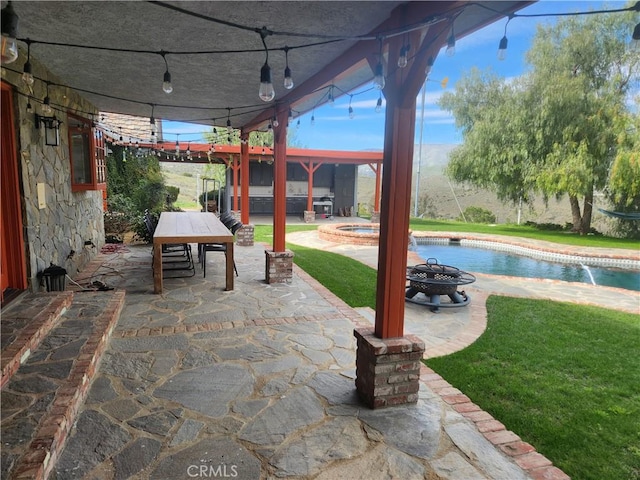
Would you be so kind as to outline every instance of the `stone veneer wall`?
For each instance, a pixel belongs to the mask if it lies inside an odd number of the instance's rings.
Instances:
[[[3,68],[2,79],[14,87],[14,113],[17,132],[16,137],[16,149],[18,157],[27,269],[29,288],[34,292],[45,288],[40,283],[39,274],[52,263],[64,267],[72,277],[96,255],[104,244],[104,226],[101,191],[72,192],[67,112],[76,112],[78,116],[90,119],[90,112],[98,113],[94,106],[71,89],[49,85],[49,95],[55,116],[63,122],[60,128],[60,147],[44,146],[44,130],[35,128],[35,113],[41,114],[42,101],[46,95],[46,85],[41,79],[63,84],[49,72],[32,55],[31,60],[33,74],[36,78],[30,102],[35,112],[27,113],[28,91],[21,80],[21,72],[25,59],[22,50],[20,58],[10,67],[18,73]],[[45,183],[46,207],[41,209],[38,205],[37,183]],[[84,244],[90,240],[94,246]]]

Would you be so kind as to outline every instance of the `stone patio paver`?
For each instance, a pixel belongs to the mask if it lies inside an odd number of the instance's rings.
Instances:
[[[291,284],[266,285],[263,278],[264,246],[236,248],[236,261],[240,274],[233,292],[224,292],[224,268],[212,258],[207,278],[166,279],[164,295],[154,295],[149,246],[128,246],[115,254],[100,256],[82,277],[126,290],[126,302],[112,338],[53,478],[121,479],[174,478],[223,475],[249,479],[335,479],[440,478],[450,480],[540,478],[569,478],[540,454],[427,367],[422,367],[419,404],[372,411],[362,406],[354,393],[355,355],[354,328],[370,326],[376,314],[366,309],[353,310],[296,267]],[[475,284],[469,307],[429,314],[415,305],[406,305],[405,331],[425,339],[427,356],[443,355],[473,342],[486,328],[485,297],[494,292],[553,299],[567,294],[576,285],[487,276]],[[639,296],[622,293],[617,289],[580,289],[574,300],[634,310]],[[375,247],[339,247],[342,252],[366,262],[375,263]],[[70,342],[56,346],[56,363],[72,358],[77,345]],[[46,382],[34,382],[21,388],[38,391],[48,389]]]

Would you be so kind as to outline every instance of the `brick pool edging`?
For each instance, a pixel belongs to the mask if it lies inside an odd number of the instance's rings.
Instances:
[[[430,244],[447,245],[454,242],[462,246],[479,247],[499,251],[514,253],[536,259],[545,260],[562,263],[581,264],[591,266],[621,268],[635,270],[640,270],[640,251],[634,254],[630,251],[617,252],[611,250],[592,252],[571,252],[571,250],[580,248],[566,245],[562,245],[563,251],[559,251],[558,247],[536,241],[535,246],[518,239],[504,236],[497,238],[489,235],[483,236],[475,234],[452,232],[421,232],[412,232],[413,237],[418,245]]]

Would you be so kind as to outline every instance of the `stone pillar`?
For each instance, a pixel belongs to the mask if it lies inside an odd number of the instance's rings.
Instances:
[[[380,211],[373,211],[371,215],[371,223],[380,223]]]
[[[307,223],[311,223],[315,222],[316,218],[316,212],[312,210],[313,211],[309,211],[305,210],[304,213],[304,222]]]
[[[389,406],[416,403],[418,399],[419,382],[421,362],[425,348],[424,342],[414,335],[408,335],[401,337],[382,339],[375,336],[373,328],[361,328],[353,330],[357,341],[356,370],[356,388],[361,401],[367,406],[372,409]]]
[[[236,233],[236,244],[239,246],[254,246],[254,225],[248,224],[250,225],[243,225]]]
[[[293,274],[293,258],[294,254],[290,250],[286,250],[283,252],[276,252],[268,250],[265,250],[266,260],[266,265],[265,269],[266,281],[268,284],[277,283],[287,283],[291,282]]]

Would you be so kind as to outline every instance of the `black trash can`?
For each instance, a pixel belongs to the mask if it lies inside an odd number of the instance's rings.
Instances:
[[[42,273],[45,283],[47,292],[56,291],[64,291],[66,287],[66,277],[67,271],[63,268],[56,265],[52,264],[47,268]]]

